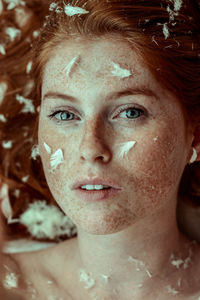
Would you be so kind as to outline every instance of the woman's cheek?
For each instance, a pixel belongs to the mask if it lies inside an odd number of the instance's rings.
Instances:
[[[142,199],[146,199],[150,205],[159,202],[163,204],[166,202],[162,199],[167,199],[167,197],[173,197],[177,191],[184,167],[184,166],[180,152],[185,150],[182,149],[183,141],[182,137],[177,135],[173,139],[171,130],[161,130],[159,135],[154,139],[152,135],[151,139],[149,135],[149,137],[140,141],[141,145],[138,143],[137,153],[137,157],[133,160],[131,166],[132,166],[131,179],[137,191],[140,195]]]

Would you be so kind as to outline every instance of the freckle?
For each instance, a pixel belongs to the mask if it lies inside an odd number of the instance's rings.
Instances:
[[[130,142],[120,143],[116,145],[119,147],[118,154],[118,159],[123,159],[134,146],[135,146],[136,142],[137,141],[128,141]]]

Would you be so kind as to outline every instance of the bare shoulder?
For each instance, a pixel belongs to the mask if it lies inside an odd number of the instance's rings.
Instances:
[[[64,251],[65,255],[65,259],[70,261],[70,253],[72,253],[72,249],[73,241],[67,239],[67,241],[57,244],[54,246],[46,248],[41,250],[30,252],[24,252],[6,255],[5,256],[5,263],[10,272],[17,274],[17,277],[20,278],[20,285],[18,281],[18,288],[26,295],[25,299],[35,298],[36,299],[46,299],[47,294],[58,296],[62,299],[62,291],[60,291],[59,282],[60,273],[60,269],[62,269],[62,264],[60,261],[60,254]],[[65,291],[65,295],[67,294],[67,290]],[[67,289],[67,283],[66,281],[66,290]],[[67,299],[71,299],[69,296]]]

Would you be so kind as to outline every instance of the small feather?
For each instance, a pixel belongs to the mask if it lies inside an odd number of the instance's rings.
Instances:
[[[193,148],[193,152],[192,156],[190,160],[190,164],[196,161],[198,154],[197,156],[197,152],[195,148]]]
[[[5,30],[5,32],[9,37],[11,41],[13,41],[17,38],[16,37],[20,36],[21,32],[22,31],[18,29],[13,27],[7,27]]]
[[[11,273],[7,273],[5,279],[3,280],[3,284],[6,289],[10,289],[17,288],[18,286],[18,279],[17,275],[13,272],[9,272]]]
[[[24,183],[27,182],[30,176],[28,175],[23,177],[22,176],[22,180]]]
[[[6,53],[5,46],[2,44],[0,44],[0,52],[2,55],[6,55]]]
[[[49,7],[49,11],[53,11],[57,6],[58,4],[54,2],[52,2]]]
[[[3,214],[7,219],[7,223],[9,224],[18,222],[18,219],[12,219],[13,213],[13,211],[10,203],[9,192],[9,188],[7,184],[3,184],[1,187],[0,192],[1,205],[1,209]]]
[[[12,147],[13,142],[11,141],[3,141],[2,143],[2,147],[6,149],[11,149]]]
[[[20,104],[25,104],[24,108],[20,111],[22,112],[25,113],[32,112],[30,113],[35,113],[35,109],[31,99],[27,99],[22,96],[18,95],[16,95],[16,100],[19,101]]]
[[[112,70],[112,75],[116,77],[123,78],[124,78],[128,77],[132,75],[130,71],[130,70],[123,69],[117,64],[112,62],[112,64],[114,68],[113,72]]]
[[[32,151],[31,156],[35,161],[39,155],[40,157],[39,145],[35,145],[32,147]]]
[[[3,11],[3,5],[2,0],[0,0],[0,15]]]
[[[19,0],[3,0],[8,4],[7,9],[10,10],[14,9],[16,6],[20,5],[25,6],[25,1]]]
[[[43,144],[48,154],[51,154],[51,148],[44,142]]]
[[[69,3],[67,6],[66,4],[64,10],[66,15],[71,16],[78,14],[86,14],[90,12],[82,8],[75,6],[71,6]]]
[[[118,144],[119,148],[120,147],[119,151],[118,156],[119,159],[123,159],[128,152],[133,148],[136,143],[136,141],[131,141],[127,142]]]
[[[26,73],[29,74],[32,68],[32,61],[29,61],[26,67]]]
[[[61,149],[58,149],[55,153],[51,155],[50,162],[50,163],[52,170],[55,170],[58,166],[59,165],[62,163],[63,163],[64,159],[63,157],[63,153]]]
[[[7,88],[7,84],[5,82],[1,82],[0,85],[0,104],[4,98]]]
[[[182,6],[183,2],[182,0],[174,0],[174,9],[176,12],[180,10]]]
[[[163,26],[163,33],[166,40],[169,36],[170,35],[169,30],[166,23],[164,23]]]
[[[93,287],[95,284],[94,278],[93,280],[88,274],[87,274],[85,270],[81,269],[79,272],[80,278],[80,282],[84,282],[86,285],[85,284],[85,289],[89,289]]]
[[[179,293],[178,291],[174,289],[169,285],[167,286],[168,292],[169,293],[173,295],[175,295]]]
[[[80,56],[75,56],[77,57],[74,57],[64,70],[66,73],[67,78],[69,76],[73,66],[76,62],[79,57]]]
[[[8,121],[7,120],[2,113],[1,115],[0,113],[0,121],[4,122]]]

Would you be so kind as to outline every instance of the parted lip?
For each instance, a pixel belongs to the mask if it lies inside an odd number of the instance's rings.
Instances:
[[[87,178],[78,180],[73,184],[72,189],[78,189],[83,185],[88,185],[86,184],[95,185],[106,185],[111,187],[115,189],[121,189],[121,187],[115,182],[113,182],[113,180],[105,178],[96,177],[94,178]]]

